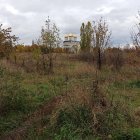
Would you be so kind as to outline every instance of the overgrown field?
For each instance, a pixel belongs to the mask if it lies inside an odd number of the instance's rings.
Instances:
[[[36,63],[31,54],[26,53],[24,54],[18,54],[17,60],[15,64],[13,57],[11,60],[0,59],[0,139],[22,139],[29,140],[33,139],[42,140],[82,140],[80,139],[89,140],[111,139],[122,140],[140,140],[140,62],[139,57],[135,58],[137,61],[135,65],[131,59],[129,63],[125,63],[119,71],[111,68],[113,67],[103,66],[102,71],[97,71],[95,65],[91,62],[79,60],[74,54],[56,54],[54,62],[54,69],[53,73],[49,74],[42,73],[40,62],[38,65],[38,73],[36,70]]]

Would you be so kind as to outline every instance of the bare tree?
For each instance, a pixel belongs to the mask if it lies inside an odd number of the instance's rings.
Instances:
[[[107,45],[108,47],[110,42],[111,32],[109,30],[107,23],[104,19],[103,21],[103,17],[102,19],[101,17],[99,21],[94,21],[93,24],[93,37],[92,44],[93,42],[93,47],[96,48],[97,52],[96,56],[97,66],[98,69],[101,70],[102,64],[102,55],[105,47],[106,49]]]
[[[54,48],[58,47],[60,42],[59,31],[59,30],[55,24],[50,22],[49,16],[48,19],[46,21],[45,27],[42,28],[41,35],[42,49],[42,53],[44,54],[46,53],[48,57],[48,72],[51,73],[53,72],[53,59],[54,57],[53,52]],[[44,55],[43,58],[44,60]]]
[[[136,49],[137,51],[140,47],[140,11],[138,11],[138,17],[137,15],[138,22],[132,30],[131,33],[131,38]]]

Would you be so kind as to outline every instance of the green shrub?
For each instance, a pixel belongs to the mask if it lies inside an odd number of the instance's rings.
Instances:
[[[134,81],[130,83],[129,84],[130,87],[133,88],[140,88],[140,80],[136,81]]]
[[[89,135],[92,134],[92,116],[91,112],[89,108],[85,106],[77,106],[77,107],[69,109],[70,108],[67,108],[60,110],[55,124],[54,123],[51,129],[54,133],[53,135],[52,133],[52,137],[57,140],[65,139],[69,140],[81,138],[85,138]]]
[[[117,133],[115,137],[114,135],[114,140],[140,140],[140,128],[134,128],[136,129],[131,129],[127,132],[120,132],[118,135]]]

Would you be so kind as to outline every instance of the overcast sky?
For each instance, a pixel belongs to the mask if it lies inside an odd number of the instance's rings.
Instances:
[[[109,27],[112,32],[112,39],[113,43],[122,44],[130,42],[130,30],[136,21],[136,16],[139,9],[140,11],[140,0],[0,0],[0,23],[4,24],[5,28],[11,26],[14,34],[16,34],[20,39],[20,43],[31,44],[32,39],[36,39],[39,37],[41,28],[44,24],[44,22],[49,15],[51,19],[59,28],[61,32],[61,37],[66,33],[72,33],[79,34],[79,29],[82,22],[97,20],[98,18],[102,16],[108,21]]]

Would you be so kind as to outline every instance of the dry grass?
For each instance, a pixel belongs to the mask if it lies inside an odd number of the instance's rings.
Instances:
[[[45,84],[55,84],[52,86],[60,86],[59,84],[63,84],[60,88],[61,95],[63,95],[56,106],[52,108],[51,123],[56,123],[57,118],[60,110],[66,108],[70,109],[76,106],[87,106],[93,109],[93,113],[92,111],[94,123],[96,122],[95,112],[104,115],[104,111],[108,109],[108,104],[110,104],[110,100],[113,96],[114,100],[121,100],[123,103],[123,105],[127,104],[128,99],[132,105],[135,112],[136,120],[139,120],[140,92],[140,88],[127,88],[127,84],[132,81],[136,81],[140,80],[140,65],[137,55],[132,62],[138,61],[136,65],[130,65],[129,62],[122,67],[120,71],[115,71],[111,69],[111,68],[107,66],[103,66],[103,70],[96,75],[96,71],[95,66],[91,63],[80,61],[73,56],[65,54],[57,54],[54,63],[54,73],[49,75],[45,75],[35,72],[35,64],[32,60],[27,63],[25,62],[26,68],[23,66],[21,66],[22,61],[17,61],[18,64],[14,64],[5,60],[1,60],[0,63],[6,67],[10,71],[18,72],[20,71],[24,77],[23,84],[30,86],[30,85]],[[98,86],[99,90],[98,101],[99,105],[95,104],[94,89],[94,82],[98,81]],[[32,54],[21,55],[20,57],[26,57],[26,59],[32,59]],[[44,116],[43,113],[37,114],[39,110],[35,112],[36,116],[34,120],[35,120],[39,114],[40,117]],[[120,83],[121,86],[116,87],[116,82]],[[127,56],[125,60],[129,60],[131,56]],[[26,69],[32,67],[30,73]],[[62,83],[59,83],[60,78],[62,81]],[[45,103],[44,106],[45,108]],[[104,108],[103,106],[104,103]]]

